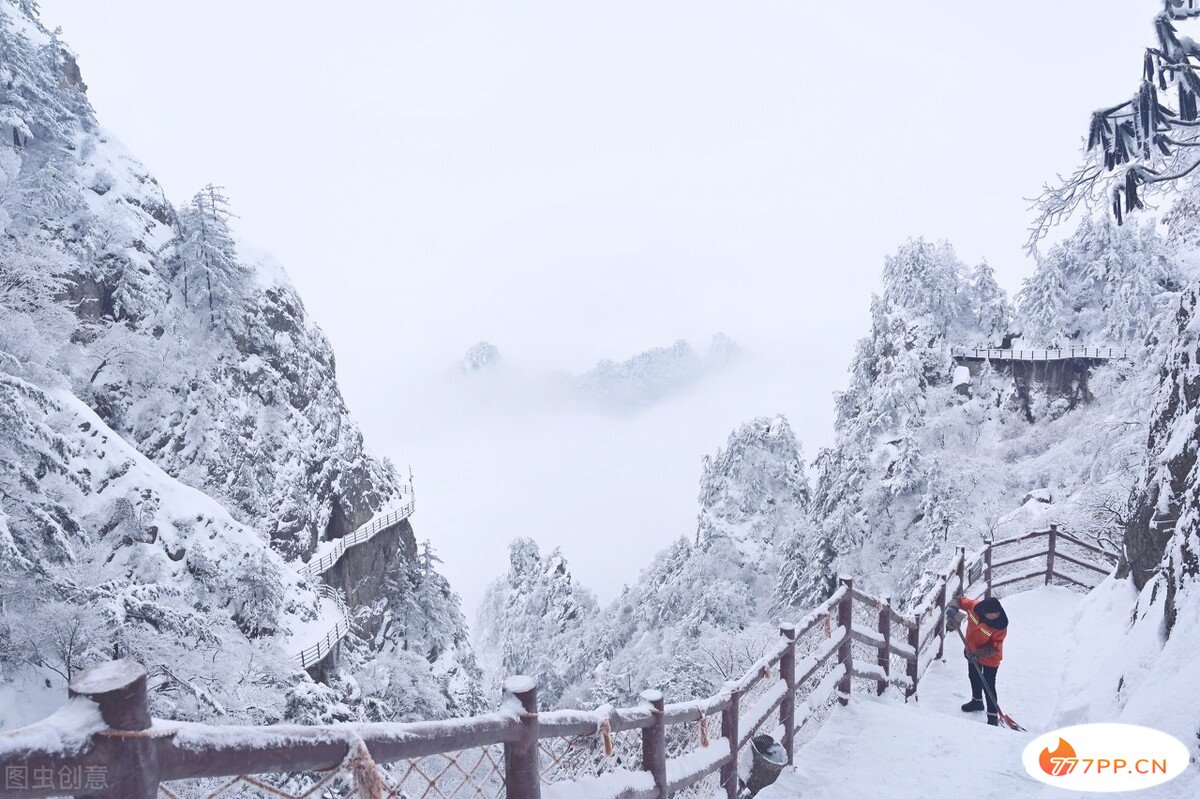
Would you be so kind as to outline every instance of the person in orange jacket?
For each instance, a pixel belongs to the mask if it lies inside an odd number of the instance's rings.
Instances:
[[[968,622],[964,655],[968,661],[968,674],[973,698],[960,708],[965,712],[975,712],[985,709],[983,698],[986,694],[987,723],[992,726],[999,726],[996,680],[998,669],[1003,658],[1003,643],[1007,635],[1009,620],[999,600],[994,597],[974,600],[959,595],[952,600],[947,611],[947,622],[957,628],[961,612],[966,614]]]

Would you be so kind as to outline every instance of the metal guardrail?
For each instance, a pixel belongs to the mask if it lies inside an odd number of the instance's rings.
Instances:
[[[313,644],[298,653],[292,657],[301,667],[306,669],[315,665],[327,657],[350,631],[350,624],[348,608],[342,594],[328,584],[320,583],[317,587],[318,594],[333,601],[336,605],[339,612],[339,618],[323,637]]]
[[[833,703],[848,704],[853,680],[866,681],[878,694],[893,686],[912,696],[929,662],[944,655],[944,611],[949,598],[982,586],[984,593],[1028,579],[1090,587],[1082,573],[1069,574],[1059,568],[1066,562],[1093,574],[1106,574],[1116,555],[1053,528],[991,543],[971,558],[960,547],[949,571],[935,574],[935,583],[911,613],[898,613],[887,599],[861,592],[845,577],[833,595],[795,624],[781,625],[780,638],[740,677],[706,699],[666,704],[660,691],[645,691],[636,707],[590,711],[539,711],[535,681],[526,677],[509,678],[499,713],[435,722],[317,726],[222,727],[151,720],[145,669],[132,661],[112,661],[90,669],[71,683],[72,707],[44,722],[0,736],[0,798],[84,794],[95,799],[145,799],[191,795],[214,797],[248,789],[276,797],[312,796],[341,778],[365,796],[479,797],[483,799],[540,799],[542,785],[573,784],[588,793],[626,799],[725,793],[726,799],[739,798],[738,758],[773,717],[790,764],[797,732]],[[1009,564],[1045,556],[1046,567],[1011,578],[993,574]],[[1035,544],[1035,554],[996,561],[993,550]],[[220,780],[190,792],[167,782]],[[304,773],[317,773],[305,787],[293,783]]]
[[[380,516],[376,516],[358,528],[352,533],[337,540],[329,551],[303,565],[300,569],[301,572],[313,576],[320,576],[333,567],[348,549],[368,541],[381,532],[392,527],[410,517],[415,509],[415,499],[411,499],[400,508]]]
[[[377,515],[348,535],[336,540],[329,551],[301,566],[298,570],[303,574],[318,579],[335,565],[348,550],[374,538],[377,534],[393,527],[411,516],[415,510],[415,497],[410,476],[408,483],[401,483],[399,497],[408,497],[408,501],[400,507],[382,515]],[[337,602],[340,612],[340,617],[321,639],[292,657],[304,669],[310,668],[329,656],[350,631],[349,613],[344,598],[328,584],[320,582],[317,589],[322,595]]]
[[[1045,362],[1059,360],[1084,359],[1091,360],[1123,360],[1132,358],[1133,349],[1126,347],[1092,347],[1081,346],[1044,349],[961,348],[951,347],[952,358],[975,360]]]

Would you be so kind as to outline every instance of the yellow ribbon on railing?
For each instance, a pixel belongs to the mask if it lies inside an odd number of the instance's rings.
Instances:
[[[602,737],[604,752],[606,757],[611,757],[613,754],[613,747],[611,733],[611,722],[609,718],[605,716],[598,724],[598,730]]]
[[[700,739],[701,747],[705,748],[709,746],[708,732],[707,727],[707,717],[702,714],[699,720],[700,734]]]

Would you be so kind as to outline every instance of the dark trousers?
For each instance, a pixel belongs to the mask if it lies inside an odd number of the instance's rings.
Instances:
[[[972,698],[976,700],[986,699],[987,713],[992,714],[997,713],[997,704],[996,679],[999,666],[989,666],[981,665],[977,667],[968,661],[967,665],[972,694]],[[985,681],[988,691],[984,691]],[[979,673],[982,672],[982,679]]]

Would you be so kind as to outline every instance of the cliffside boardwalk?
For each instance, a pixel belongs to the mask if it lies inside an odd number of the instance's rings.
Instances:
[[[410,475],[409,482],[401,485],[399,497],[401,504],[394,509],[377,514],[349,535],[336,539],[317,549],[310,561],[301,567],[301,572],[317,580],[336,565],[347,551],[372,539],[378,534],[394,527],[410,517],[415,512],[415,498]],[[337,590],[322,582],[317,589],[321,595],[335,603],[338,614],[337,618],[316,641],[303,648],[294,656],[294,660],[304,669],[313,668],[331,655],[350,630],[350,619],[345,600]]]
[[[931,587],[911,613],[900,613],[888,599],[862,592],[845,576],[834,594],[797,623],[781,625],[779,639],[738,679],[727,683],[715,697],[667,704],[659,690],[646,690],[635,707],[586,711],[541,711],[531,677],[508,679],[498,712],[469,718],[407,724],[352,724],[312,727],[278,725],[262,727],[214,726],[150,719],[145,670],[130,661],[105,662],[73,681],[68,704],[51,718],[0,737],[0,797],[80,796],[131,799],[222,796],[247,789],[262,796],[307,797],[334,786],[359,797],[501,797],[517,799],[579,795],[633,799],[697,794],[739,796],[738,765],[754,736],[765,731],[781,742],[791,764],[799,737],[821,723],[832,707],[850,703],[855,692],[917,694],[926,668],[945,651],[945,602],[959,590],[976,595],[1054,584],[1090,589],[1111,571],[1117,556],[1054,527],[990,543],[972,556],[960,548],[947,571],[930,574]]]
[[[951,356],[957,360],[1040,362],[1073,360],[1096,361],[1122,360],[1132,358],[1134,351],[1129,347],[1099,347],[1073,346],[1046,349],[979,348],[951,347]]]

